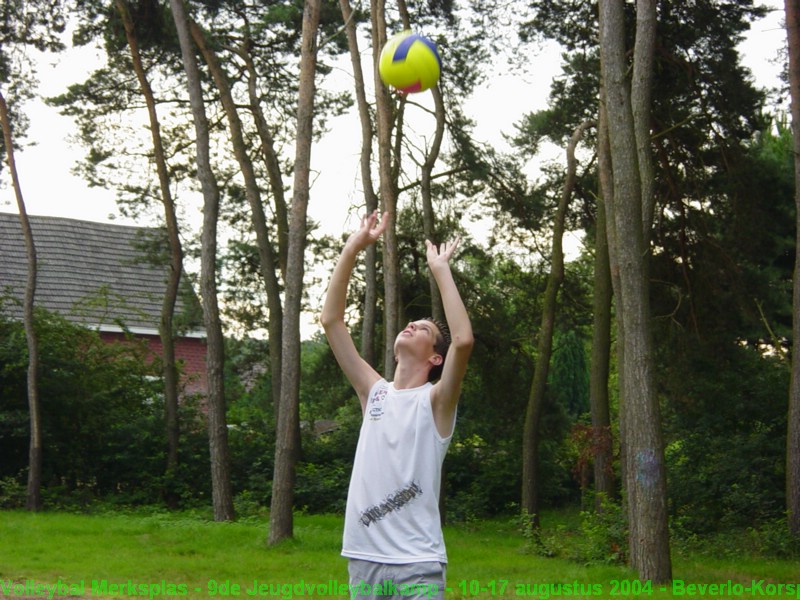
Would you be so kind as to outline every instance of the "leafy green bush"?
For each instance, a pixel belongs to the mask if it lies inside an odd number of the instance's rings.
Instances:
[[[724,557],[734,559],[743,555],[761,559],[780,560],[795,560],[800,558],[800,539],[792,535],[786,517],[782,517],[764,521],[755,526],[747,527],[730,527],[726,529],[705,534],[699,534],[682,526],[678,520],[672,520],[670,532],[671,546],[674,551],[685,554],[693,554],[718,558]]]
[[[457,430],[444,463],[446,506],[448,520],[469,521],[502,512],[508,512],[518,499],[520,486],[521,466],[519,454],[508,440],[491,445],[479,435],[475,434],[460,438]]]
[[[794,559],[800,558],[800,537],[793,535],[790,531],[786,517],[767,521],[756,528],[749,528],[748,533],[759,554],[773,558]]]
[[[343,514],[345,509],[352,465],[340,460],[327,464],[320,464],[304,462],[298,464],[295,491],[295,505],[301,510],[311,513],[330,513]]]
[[[626,562],[628,543],[627,539],[628,531],[627,522],[621,504],[604,498],[599,511],[588,510],[579,512],[577,521],[549,523],[547,518],[542,519],[542,526],[538,528],[533,526],[531,518],[524,512],[517,517],[518,528],[525,541],[526,552],[550,558],[564,558],[583,564],[603,564],[620,565]]]
[[[597,511],[581,511],[581,531],[583,542],[580,546],[581,552],[580,557],[586,563],[599,562],[610,564],[624,564],[626,560],[628,543],[628,524],[621,504],[604,498],[601,503],[601,509]]]
[[[116,495],[129,496],[132,502],[156,502],[160,491],[159,477],[164,466],[164,453],[160,380],[144,344],[132,339],[112,344],[103,341],[98,333],[75,325],[56,315],[36,310],[36,326],[39,343],[41,372],[38,383],[42,401],[43,457],[43,496],[46,502],[78,508],[90,504],[97,496]],[[27,468],[27,455],[29,424],[21,415],[27,415],[27,391],[26,387],[27,351],[21,323],[0,319],[0,427],[0,452],[4,457],[0,470],[0,478],[13,477]]]
[[[778,361],[763,356],[749,348],[735,347],[712,352],[700,348],[688,350],[694,372],[672,382],[677,400],[667,405],[665,430],[670,441],[665,449],[671,516],[684,529],[700,533],[709,533],[726,529],[757,526],[759,522],[780,517],[784,506],[785,474],[786,407],[787,371]],[[724,357],[725,366],[721,369],[717,363]]]
[[[21,478],[8,476],[0,478],[0,509],[17,509],[25,506],[26,496],[26,487],[21,483]]]
[[[303,440],[304,458],[298,465],[295,493],[295,504],[299,509],[312,513],[323,513],[327,512],[340,514],[344,512],[352,467],[362,419],[360,406],[357,401],[346,403],[335,414],[336,427],[327,433],[316,435],[311,430],[306,430]]]

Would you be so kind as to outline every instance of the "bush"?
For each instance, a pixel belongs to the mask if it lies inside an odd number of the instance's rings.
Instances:
[[[21,483],[21,479],[9,476],[0,478],[0,509],[14,509],[23,508],[26,503],[26,487]]]
[[[744,554],[757,558],[792,560],[800,558],[800,539],[792,535],[785,517],[764,521],[756,526],[736,528],[732,527],[709,534],[699,534],[687,528],[679,521],[673,520],[670,530],[672,548],[678,552],[695,554],[717,558],[721,557],[734,558],[740,557]]]
[[[788,386],[787,370],[780,362],[745,347],[693,348],[687,348],[685,371],[675,369],[682,376],[670,378],[669,402],[665,403],[665,435],[669,441],[665,450],[671,517],[684,530],[700,534],[708,534],[733,528],[755,527],[762,522],[780,517],[785,506],[786,390]]]
[[[785,559],[795,559],[800,558],[800,538],[791,534],[786,517],[767,521],[756,528],[748,528],[749,537],[755,547],[757,553],[769,557]]]
[[[459,439],[456,433],[456,437],[452,442],[444,464],[445,486],[443,492],[448,501],[446,506],[448,519],[463,521],[478,519],[504,512],[509,512],[518,500],[520,487],[521,465],[519,454],[508,441],[491,446],[480,436],[476,434]]]
[[[304,459],[298,464],[295,492],[295,504],[299,509],[312,513],[344,513],[355,451],[362,420],[360,405],[356,402],[352,402],[340,407],[335,416],[338,427],[327,433],[318,436],[307,430],[303,441]]]
[[[584,542],[581,546],[582,553],[580,557],[584,562],[599,562],[609,564],[624,564],[626,560],[628,544],[628,527],[627,520],[621,505],[613,501],[603,498],[600,511],[581,511],[581,531]]]
[[[158,502],[160,488],[158,479],[163,472],[164,454],[160,379],[144,345],[132,339],[122,343],[108,344],[97,333],[75,325],[56,315],[37,309],[35,325],[39,339],[40,361],[39,391],[43,404],[41,425],[43,434],[42,494],[46,505],[62,504],[73,509],[87,506],[101,496],[126,495],[136,502]],[[4,320],[0,314],[0,452],[5,458],[0,464],[0,478],[14,477],[27,467],[29,432],[26,379],[27,351],[21,323]]]
[[[627,558],[628,532],[627,522],[621,505],[613,501],[603,499],[600,511],[580,511],[578,522],[558,523],[551,528],[543,527],[537,529],[532,526],[531,520],[525,513],[518,517],[521,534],[526,539],[526,551],[542,556],[564,558],[584,564],[625,564]]]
[[[344,514],[352,465],[339,461],[329,464],[318,464],[305,462],[298,464],[295,488],[295,505],[301,510],[311,513],[331,513]]]

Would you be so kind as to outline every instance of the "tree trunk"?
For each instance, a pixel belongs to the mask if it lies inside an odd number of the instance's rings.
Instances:
[[[38,387],[39,358],[38,343],[34,321],[34,307],[37,279],[37,257],[33,234],[28,217],[15,162],[12,131],[8,108],[5,98],[0,91],[0,126],[2,126],[7,162],[18,206],[20,221],[26,248],[27,260],[27,276],[23,307],[23,322],[28,352],[27,381],[27,391],[29,410],[30,436],[29,447],[29,464],[26,501],[26,508],[31,511],[38,511],[42,510],[41,486],[43,455],[41,404]]]
[[[245,183],[245,192],[251,211],[251,220],[256,236],[259,257],[260,273],[266,288],[270,320],[270,359],[272,367],[271,372],[277,379],[273,378],[273,400],[275,409],[276,423],[279,418],[280,392],[280,375],[282,367],[282,345],[273,342],[273,331],[282,328],[283,313],[280,295],[280,285],[277,273],[278,265],[273,248],[259,186],[251,157],[246,146],[243,128],[226,74],[223,70],[216,54],[206,42],[204,33],[193,20],[190,24],[190,29],[194,42],[200,50],[209,69],[215,84],[220,94],[221,102],[227,118],[235,156]],[[282,190],[283,185],[279,170],[276,178],[274,168],[268,168],[273,190],[277,188]],[[262,138],[272,139],[262,132],[266,127],[265,121],[259,129],[262,133]],[[282,332],[276,332],[275,341],[282,342]],[[276,201],[277,204],[285,204],[285,201]]]
[[[800,536],[800,0],[785,0],[786,23],[788,40],[789,80],[790,87],[795,175],[796,230],[797,238],[793,279],[793,298],[792,357],[788,415],[788,424],[786,458],[786,498],[789,529],[794,536]]]
[[[307,214],[310,186],[310,167],[313,125],[317,45],[316,38],[319,21],[321,0],[306,0],[304,10],[298,100],[296,153],[294,167],[294,190],[290,216],[283,340],[283,371],[281,385],[281,402],[276,437],[276,448],[268,543],[274,544],[293,536],[293,509],[295,469],[299,449],[299,436],[295,435],[299,425],[299,401],[301,348],[300,331],[304,269],[304,255],[307,231]]]
[[[612,291],[611,268],[607,230],[607,206],[613,202],[613,181],[608,143],[608,133],[605,112],[602,108],[599,112],[598,133],[598,164],[600,191],[597,207],[593,296],[593,325],[590,382],[590,407],[592,427],[592,448],[594,472],[595,510],[602,510],[602,499],[615,497],[613,469],[613,445],[609,401],[609,383],[611,340],[611,306],[613,295]],[[601,88],[601,97],[605,93]]]
[[[148,111],[156,167],[164,210],[170,255],[168,279],[162,304],[159,332],[162,345],[162,352],[167,442],[167,458],[163,496],[169,508],[177,509],[179,500],[174,484],[179,464],[179,421],[178,417],[179,397],[178,371],[176,365],[173,321],[183,268],[183,255],[174,201],[172,195],[155,99],[142,62],[133,22],[125,0],[114,0],[123,23],[134,70],[139,81]]]
[[[631,107],[633,118],[642,197],[642,227],[644,248],[649,251],[655,207],[654,180],[651,139],[651,126],[652,86],[656,31],[656,0],[636,0],[636,32],[631,91]]]
[[[566,215],[576,180],[576,170],[575,149],[584,132],[593,122],[584,122],[575,131],[569,142],[567,150],[567,173],[564,186],[554,221],[553,231],[551,267],[545,292],[536,358],[536,364],[525,416],[523,435],[523,467],[521,505],[523,515],[535,527],[539,527],[539,460],[538,453],[540,437],[540,425],[545,399],[557,309],[557,298],[559,289],[564,278],[563,238]]]
[[[180,43],[183,62],[186,73],[196,137],[197,168],[204,199],[201,241],[201,291],[207,337],[208,427],[210,451],[212,494],[214,517],[216,521],[233,520],[234,511],[230,480],[223,370],[224,364],[224,342],[217,298],[216,264],[217,252],[217,230],[220,196],[216,180],[211,167],[209,143],[209,131],[202,93],[201,80],[183,0],[169,0]]]
[[[445,126],[445,109],[440,90],[438,85],[433,87],[431,91],[434,99],[435,108],[436,126],[434,137],[430,150],[421,169],[421,193],[423,208],[423,229],[425,238],[439,244],[443,240],[437,240],[431,188],[433,170],[439,157]],[[444,311],[440,292],[432,273],[430,271],[428,276],[432,310],[432,316],[439,320],[444,321]]]
[[[383,256],[384,278],[384,374],[388,380],[393,378],[395,368],[394,351],[394,341],[398,334],[401,315],[400,306],[400,293],[399,262],[396,224],[397,214],[397,187],[394,172],[392,137],[392,99],[376,68],[374,77],[375,83],[380,188],[380,195],[384,211],[391,213],[392,219],[384,233]],[[371,0],[371,12],[373,36],[373,53],[374,65],[378,65],[380,52],[386,41],[385,0]]]
[[[667,522],[666,482],[659,409],[655,386],[647,272],[647,253],[643,232],[643,192],[632,103],[632,94],[626,77],[624,7],[622,0],[600,0],[600,41],[602,72],[606,96],[605,107],[608,126],[614,182],[613,204],[617,268],[619,273],[618,318],[622,327],[618,337],[622,352],[621,397],[621,419],[629,525],[630,565],[642,579],[660,583],[672,579]],[[639,1],[637,12],[655,8],[651,3]],[[637,36],[654,33],[654,28],[647,31],[637,31]],[[636,118],[645,118],[649,111],[643,113],[640,107]]]
[[[366,213],[370,214],[378,208],[378,198],[375,192],[372,180],[371,163],[374,129],[366,94],[366,90],[357,37],[357,30],[353,11],[348,0],[340,0],[340,7],[344,20],[355,83],[355,90],[362,137],[360,164],[361,177],[366,205]],[[361,352],[363,359],[375,368],[377,364],[376,343],[375,339],[377,319],[377,247],[373,243],[365,251],[365,290],[361,345]]]
[[[252,114],[261,143],[261,149],[269,180],[274,201],[278,240],[278,264],[284,281],[286,276],[286,257],[288,245],[288,209],[284,192],[283,178],[273,136],[262,110],[257,92],[257,75],[252,57],[249,52],[249,45],[243,44],[239,49],[238,53],[245,63],[248,75],[248,92]],[[278,420],[281,389],[280,384],[282,369],[282,343],[283,311],[280,284],[276,275],[269,277],[266,281],[267,300],[269,313],[268,333],[269,337],[270,368],[272,387],[272,398],[275,424]],[[257,208],[261,213],[264,208]]]

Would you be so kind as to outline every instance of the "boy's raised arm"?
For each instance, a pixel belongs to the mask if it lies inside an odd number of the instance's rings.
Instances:
[[[471,322],[453,277],[450,266],[450,259],[460,240],[458,237],[455,241],[436,246],[426,239],[428,264],[441,294],[445,316],[451,336],[451,343],[440,379],[434,387],[432,394],[432,406],[436,422],[440,432],[446,432],[450,430],[460,394],[462,382],[465,375],[468,361],[474,342]]]
[[[363,217],[359,229],[348,238],[333,272],[323,306],[320,320],[332,350],[337,361],[356,392],[364,410],[369,392],[376,381],[380,379],[380,375],[362,358],[356,348],[345,322],[346,299],[349,282],[359,253],[364,249],[378,240],[389,222],[389,215],[385,213],[379,223],[377,210],[371,214]]]

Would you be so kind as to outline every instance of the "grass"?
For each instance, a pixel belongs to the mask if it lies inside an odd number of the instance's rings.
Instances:
[[[267,519],[247,519],[234,523],[216,523],[194,513],[120,513],[88,515],[10,511],[0,513],[0,596],[18,598],[47,598],[53,586],[61,584],[60,595],[130,598],[317,598],[348,597],[338,588],[347,584],[346,560],[339,556],[342,526],[342,517],[323,515],[297,515],[294,539],[274,547],[266,545]],[[672,598],[670,590],[640,588],[633,574],[621,566],[608,564],[583,564],[564,558],[548,558],[533,552],[513,520],[493,520],[447,526],[445,532],[450,562],[448,570],[448,599],[516,597],[623,598]],[[673,578],[693,584],[759,584],[742,597],[764,596],[800,599],[800,589],[778,588],[778,584],[800,584],[800,565],[797,561],[769,560],[746,553],[673,552]],[[568,518],[550,533],[563,541],[564,548],[580,542]],[[710,596],[712,591],[730,591],[697,588],[684,590],[683,598]],[[304,585],[323,586],[322,593]],[[542,522],[558,522],[559,515]]]

